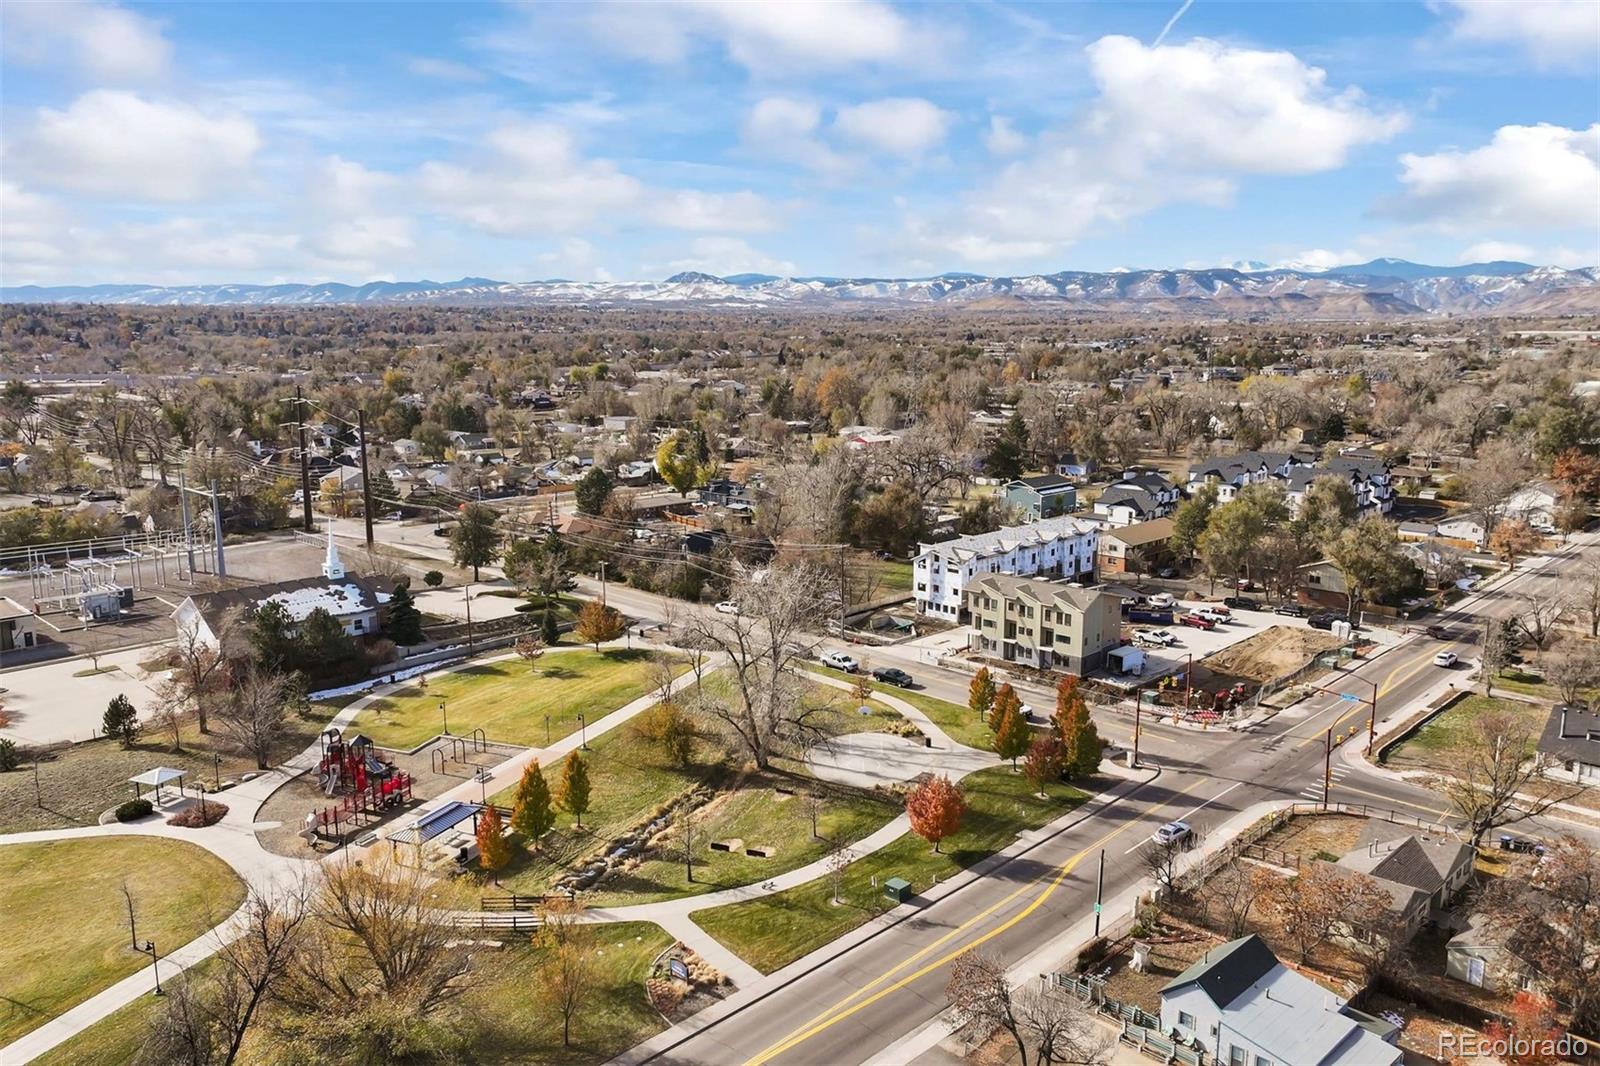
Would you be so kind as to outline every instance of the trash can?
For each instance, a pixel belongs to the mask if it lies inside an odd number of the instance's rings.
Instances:
[[[885,880],[883,887],[883,894],[897,903],[906,902],[912,895],[910,882],[902,878],[895,877]]]

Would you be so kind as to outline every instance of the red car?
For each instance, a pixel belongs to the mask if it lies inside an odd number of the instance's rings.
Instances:
[[[1210,630],[1215,627],[1215,623],[1210,620],[1195,614],[1186,614],[1177,619],[1178,624],[1189,626],[1199,629],[1206,630]]]

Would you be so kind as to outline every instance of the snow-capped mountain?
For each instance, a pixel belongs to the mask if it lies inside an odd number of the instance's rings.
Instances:
[[[0,288],[0,301],[18,303],[94,303],[148,305],[243,305],[428,304],[462,306],[674,306],[840,310],[871,304],[982,309],[1025,308],[1233,317],[1249,315],[1336,318],[1445,314],[1600,314],[1600,268],[1565,269],[1506,262],[1437,267],[1383,259],[1321,271],[1265,268],[1254,261],[1235,268],[1098,272],[1064,271],[1051,274],[996,277],[956,272],[925,278],[778,277],[754,273],[725,277],[687,271],[657,282],[584,282],[553,280],[513,283],[469,277],[452,282],[374,282],[359,286],[339,284],[35,287]]]

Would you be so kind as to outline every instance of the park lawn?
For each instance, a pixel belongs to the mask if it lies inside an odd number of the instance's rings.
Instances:
[[[481,971],[475,973],[460,1005],[479,1024],[466,1060],[482,1064],[560,1063],[602,1063],[668,1027],[646,999],[644,984],[655,958],[674,942],[671,936],[653,923],[633,922],[595,925],[595,975],[573,1024],[573,1047],[561,1046],[561,1017],[529,993],[542,955],[538,949],[515,941],[500,952],[477,952]]]
[[[591,724],[650,690],[657,672],[652,662],[657,652],[619,650],[577,650],[546,653],[532,666],[516,657],[473,665],[430,677],[425,686],[412,682],[393,695],[379,698],[362,711],[353,727],[384,747],[409,751],[441,733],[444,723],[438,704],[444,699],[451,733],[464,736],[481,727],[490,741],[533,746],[545,746],[547,715],[550,742],[578,731],[577,714],[582,713]],[[674,673],[682,673],[682,664],[674,666]]]
[[[853,863],[843,876],[840,905],[831,903],[832,885],[827,877],[767,897],[696,912],[693,919],[708,933],[766,974],[775,971],[868,921],[890,905],[873,884],[898,876],[910,881],[914,893],[924,892],[934,884],[1009,845],[1019,833],[1048,823],[1082,803],[1088,795],[1066,784],[1051,784],[1048,801],[1036,798],[1024,776],[1001,766],[972,773],[962,781],[969,807],[961,832],[943,842],[941,853],[934,854],[925,840],[909,832],[885,848]]]
[[[26,751],[20,770],[0,774],[0,834],[93,825],[102,813],[133,797],[129,778],[158,766],[188,770],[188,784],[212,786],[218,775],[224,782],[256,769],[255,759],[243,756],[216,731],[201,736],[191,720],[182,728],[183,751],[172,752],[170,735],[148,728],[132,747],[124,748],[114,740],[102,739],[38,752],[36,792],[34,756]],[[276,764],[311,745],[331,713],[313,704],[307,716],[289,714],[283,736],[274,744],[272,761]]]
[[[515,589],[494,589],[479,593],[478,595],[523,600],[515,610],[530,615],[537,620],[542,618],[547,602],[546,598],[537,594],[525,594]],[[548,602],[557,623],[575,621],[580,610],[587,601],[571,595],[559,593],[549,598]],[[568,635],[566,639],[570,640],[575,639]]]
[[[152,940],[161,953],[170,953],[226,919],[244,901],[245,887],[227,864],[197,846],[160,838],[112,837],[0,846],[0,909],[8,935],[0,936],[0,1045],[9,1042],[150,963],[147,956],[131,950],[123,884],[133,894],[139,940]]]
[[[708,718],[699,723],[699,734],[687,767],[672,766],[654,744],[638,735],[635,720],[594,739],[585,755],[591,782],[590,809],[583,815],[583,829],[577,829],[571,815],[559,811],[556,829],[546,836],[539,851],[518,847],[511,864],[499,874],[501,886],[520,893],[538,894],[597,847],[658,814],[678,798],[700,785],[733,790],[747,784],[751,795],[770,796],[773,783],[800,788],[812,781],[798,761],[778,760],[774,772],[734,782],[740,757],[732,751],[717,724]],[[767,861],[710,852],[710,841],[739,835],[753,845],[789,839],[769,832],[756,839],[762,820],[747,796],[704,824],[700,852],[716,856],[717,883],[704,886],[685,882],[681,862],[653,860],[641,863],[639,880],[613,875],[604,892],[595,894],[611,903],[638,903],[755,881],[820,857],[826,845],[810,839],[809,819],[804,819],[806,846]],[[850,841],[865,835],[898,813],[857,790],[842,790],[835,831]],[[855,714],[849,693],[819,684],[812,694],[838,711],[830,730],[835,734],[879,729],[903,719],[888,708],[874,704],[871,716]],[[708,690],[727,689],[727,678],[719,672],[704,680]],[[515,787],[498,792],[493,801],[504,806],[514,805]],[[559,761],[543,769],[553,791],[561,771]],[[799,825],[792,813],[785,824]],[[797,799],[788,802],[793,809],[801,806]]]
[[[992,750],[993,735],[989,729],[969,708],[913,690],[908,690],[874,681],[870,683],[875,692],[881,692],[902,699],[920,710],[956,742],[981,750]],[[805,668],[817,674],[850,682],[859,677],[823,665],[808,663]]]
[[[31,1066],[98,1066],[102,1064],[135,1062],[142,1045],[169,999],[145,995],[135,999],[46,1053],[31,1060]],[[163,968],[163,988],[170,989],[197,977],[202,977],[216,964],[214,956],[172,977]],[[240,1061],[249,1061],[248,1042]]]
[[[1520,701],[1506,700],[1475,694],[1466,697],[1425,723],[1410,736],[1387,752],[1384,761],[1387,766],[1397,769],[1426,769],[1447,772],[1460,765],[1460,759],[1471,748],[1474,726],[1480,717],[1490,712],[1505,711],[1525,720],[1537,738],[1549,715],[1549,708]]]

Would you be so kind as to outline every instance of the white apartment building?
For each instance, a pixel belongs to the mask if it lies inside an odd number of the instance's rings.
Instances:
[[[963,593],[968,583],[982,574],[1003,574],[1021,577],[1053,577],[1071,579],[1093,575],[1100,528],[1094,523],[1068,516],[1058,516],[1022,526],[1008,527],[934,544],[923,543],[913,565],[913,591],[918,612],[952,621],[964,620]]]

